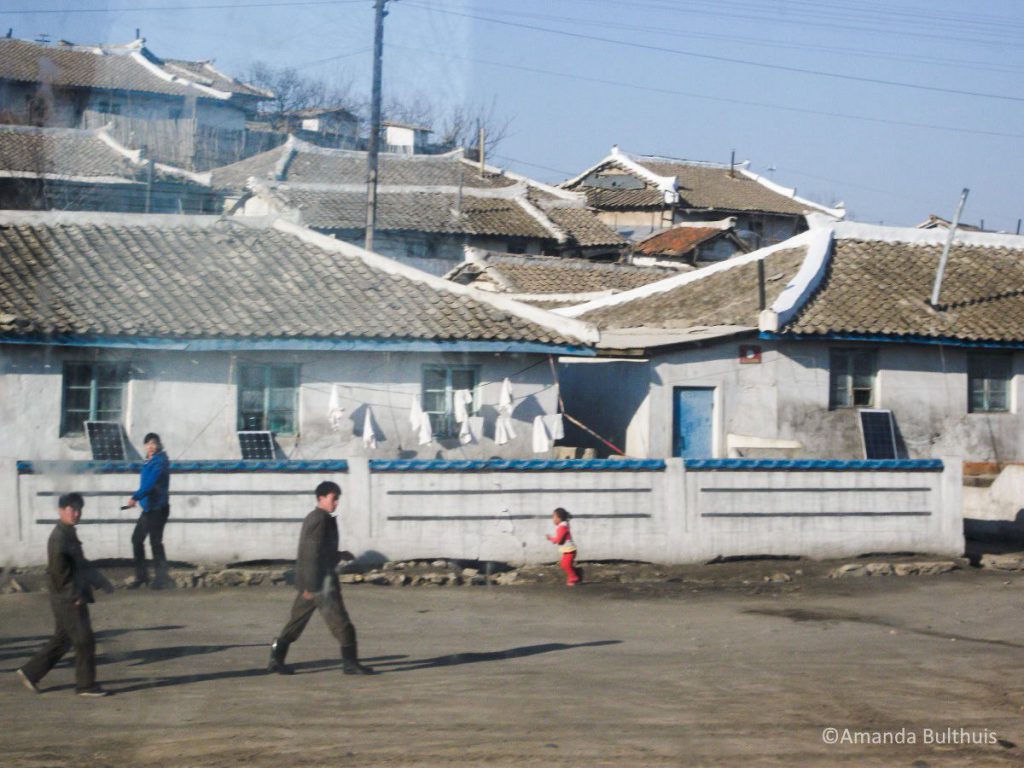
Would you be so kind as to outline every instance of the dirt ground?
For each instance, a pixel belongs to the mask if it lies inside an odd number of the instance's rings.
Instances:
[[[12,673],[47,636],[52,626],[45,593],[0,595],[0,764],[7,768],[67,766],[250,766],[693,766],[1019,766],[1024,764],[1024,640],[1020,633],[1024,574],[965,569],[937,576],[826,579],[818,569],[785,564],[791,581],[764,581],[782,567],[769,562],[709,566],[677,581],[650,584],[609,581],[571,590],[553,583],[500,587],[379,587],[366,584],[345,586],[344,596],[359,630],[362,655],[382,673],[365,679],[341,675],[334,642],[317,616],[290,654],[299,674],[287,677],[265,675],[267,643],[284,621],[294,592],[285,587],[117,592],[93,606],[102,681],[116,696],[86,701],[73,695],[73,669],[65,662],[42,681],[43,695],[26,692]]]

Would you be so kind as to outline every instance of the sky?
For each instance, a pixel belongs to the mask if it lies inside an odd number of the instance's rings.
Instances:
[[[755,171],[826,206],[844,202],[850,220],[911,226],[935,214],[951,219],[963,188],[970,189],[962,221],[1014,233],[1024,212],[1024,4],[1021,0],[711,0],[389,0],[385,25],[384,98],[423,99],[444,108],[487,109],[511,121],[509,133],[488,161],[552,184],[574,176],[604,158],[614,144],[631,153],[728,163],[733,151]],[[124,43],[139,29],[153,53],[172,58],[213,59],[220,70],[240,77],[258,60],[367,94],[372,78],[373,0],[186,0],[175,6],[168,0],[4,0],[0,20],[17,38],[34,39],[41,34],[78,43]]]

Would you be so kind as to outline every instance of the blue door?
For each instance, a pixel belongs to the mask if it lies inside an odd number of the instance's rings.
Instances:
[[[674,389],[673,456],[688,458],[712,458],[712,425],[714,388],[678,387]]]

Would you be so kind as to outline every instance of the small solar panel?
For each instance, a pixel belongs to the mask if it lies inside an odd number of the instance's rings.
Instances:
[[[275,451],[272,433],[268,431],[239,431],[238,434],[243,460],[271,460],[275,458]]]
[[[894,424],[891,411],[882,409],[863,409],[859,412],[865,455],[865,459],[897,459]]]
[[[85,426],[91,449],[93,460],[102,461],[125,461],[125,449],[121,424],[117,422],[91,421],[86,421]]]

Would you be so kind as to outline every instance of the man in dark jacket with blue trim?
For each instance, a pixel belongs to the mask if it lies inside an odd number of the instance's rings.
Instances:
[[[146,453],[146,460],[141,471],[139,488],[127,502],[126,507],[141,505],[142,511],[132,535],[133,552],[136,575],[129,588],[138,588],[149,582],[145,558],[144,540],[149,537],[153,557],[155,574],[153,589],[165,587],[168,579],[166,555],[163,544],[163,531],[170,512],[169,503],[170,462],[164,450],[159,436],[155,433],[148,433],[144,439],[144,449]]]
[[[333,481],[323,481],[315,489],[317,505],[305,518],[301,528],[295,572],[295,585],[298,591],[289,620],[272,644],[268,672],[287,675],[294,672],[285,662],[289,646],[299,638],[315,610],[319,609],[326,625],[341,645],[342,669],[345,674],[360,675],[373,674],[375,670],[361,664],[358,659],[356,631],[343,603],[336,568],[342,558],[339,548],[339,534],[337,520],[333,515],[337,508],[342,489]]]

